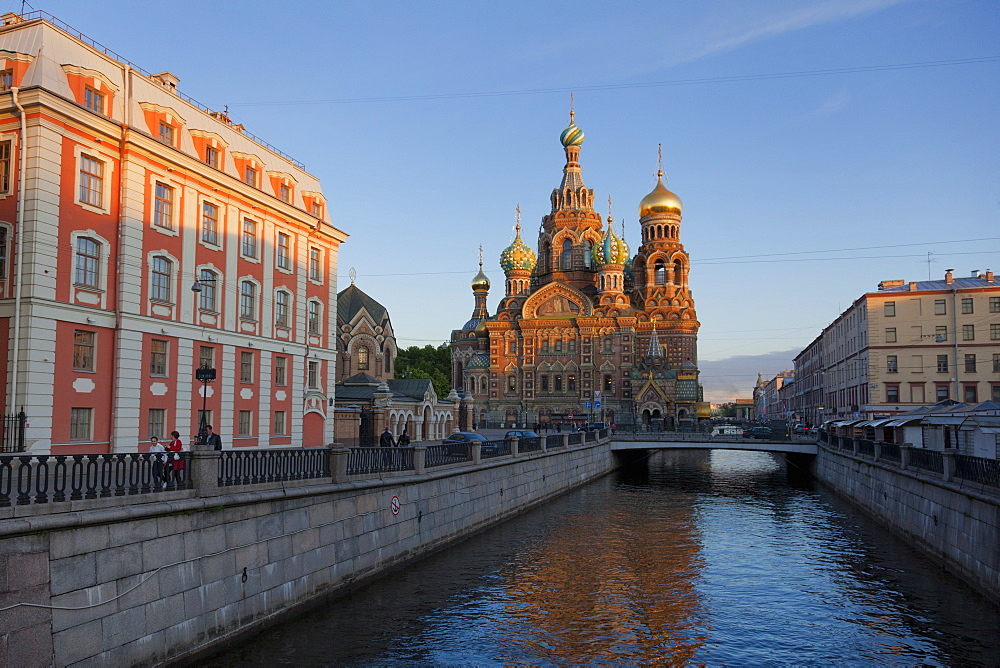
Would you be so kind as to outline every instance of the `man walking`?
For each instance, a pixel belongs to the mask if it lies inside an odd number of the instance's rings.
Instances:
[[[224,448],[221,440],[221,436],[213,431],[213,427],[210,425],[206,425],[205,430],[206,435],[205,438],[205,444],[212,446],[214,450],[220,451]]]
[[[393,437],[387,425],[381,435],[379,441],[380,448],[392,448],[395,444]],[[383,450],[381,457],[381,468],[388,468],[389,464],[390,464],[391,450]]]

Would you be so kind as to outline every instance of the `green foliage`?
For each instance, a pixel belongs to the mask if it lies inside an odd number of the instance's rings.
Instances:
[[[430,379],[438,396],[445,398],[452,388],[450,380],[451,376],[451,357],[450,350],[447,346],[435,347],[428,344],[423,347],[413,346],[399,351],[395,363],[395,378]]]

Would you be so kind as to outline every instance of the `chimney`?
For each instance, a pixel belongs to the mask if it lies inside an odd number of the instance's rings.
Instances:
[[[994,274],[991,270],[987,269],[985,274],[985,278],[987,282],[992,283],[994,282]]]
[[[951,285],[954,281],[953,274],[954,269],[947,269],[945,275],[945,282]]]
[[[0,16],[0,20],[3,26],[8,26],[17,24],[25,22],[25,19],[20,15],[16,13],[12,12],[8,12]]]
[[[971,278],[979,278],[979,271],[980,270],[976,269],[971,271]]]
[[[917,291],[918,289],[917,282],[909,282],[908,287],[910,292],[911,291]]]
[[[179,82],[179,78],[168,71],[165,71],[160,73],[151,75],[151,78],[173,93],[177,93],[177,85]]]

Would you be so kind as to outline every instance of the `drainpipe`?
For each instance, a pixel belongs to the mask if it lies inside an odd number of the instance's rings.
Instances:
[[[11,87],[12,100],[19,113],[19,141],[17,213],[16,218],[17,229],[15,259],[15,283],[16,287],[14,307],[14,318],[12,356],[13,367],[12,380],[9,398],[9,415],[15,414],[20,366],[19,354],[21,309],[21,299],[23,288],[24,207],[26,171],[25,160],[26,151],[25,142],[25,112],[18,99],[19,87]]]

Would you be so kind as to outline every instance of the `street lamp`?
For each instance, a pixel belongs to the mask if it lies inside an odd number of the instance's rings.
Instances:
[[[208,362],[195,370],[195,378],[203,384],[202,390],[203,404],[199,420],[198,443],[204,445],[207,438],[207,385],[216,379],[216,370]],[[200,294],[206,285],[214,286],[218,278],[210,271],[204,270],[196,278],[190,289],[196,294]]]

